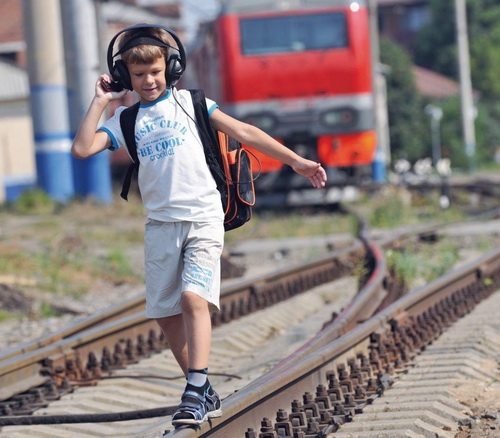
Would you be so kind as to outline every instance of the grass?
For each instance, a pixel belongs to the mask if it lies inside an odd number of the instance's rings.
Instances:
[[[447,239],[443,239],[432,245],[419,245],[419,248],[413,247],[405,247],[404,251],[389,250],[385,253],[388,269],[394,272],[397,280],[401,284],[405,283],[411,288],[428,283],[450,271],[460,258],[459,255],[460,246],[458,242]]]
[[[352,215],[329,213],[331,214],[316,214],[313,210],[305,209],[304,210],[284,213],[274,212],[265,212],[261,214],[254,214],[253,218],[246,224],[239,228],[226,233],[225,238],[226,246],[248,239],[301,237],[316,236],[327,236],[331,234],[342,233],[352,233],[355,227],[356,220]]]
[[[464,220],[466,216],[462,211],[459,206],[453,205],[449,208],[444,210],[439,207],[439,194],[436,192],[424,195],[420,195],[406,191],[405,189],[392,186],[387,186],[381,190],[369,199],[366,196],[356,204],[359,208],[360,212],[367,217],[372,228],[379,228],[388,229],[405,225],[414,225],[425,222],[431,222],[446,223]]]
[[[134,262],[134,253],[142,252],[145,215],[138,195],[131,194],[128,203],[117,198],[112,205],[101,205],[88,201],[76,200],[65,205],[57,205],[40,192],[36,191],[24,195],[14,204],[0,207],[0,275],[8,275],[30,281],[36,285],[21,287],[34,293],[38,290],[45,292],[78,297],[84,294],[101,279],[116,284],[128,283],[139,284],[143,283],[142,263]],[[332,211],[319,212],[309,208],[283,212],[255,212],[253,219],[241,228],[226,233],[226,248],[249,239],[325,236],[338,233],[354,235],[357,224],[354,215]],[[444,211],[439,208],[438,194],[416,196],[400,188],[388,186],[373,195],[367,195],[349,206],[368,218],[372,228],[391,228],[431,221],[441,222],[457,221],[466,217],[456,206]],[[426,255],[419,250],[388,254],[389,263],[402,278],[432,278],[447,270],[456,261],[457,249],[452,247],[436,250],[433,246]]]
[[[50,198],[45,192],[39,189],[26,191],[18,198],[14,204],[15,211],[21,214],[46,214],[55,213],[58,204]]]
[[[35,285],[22,288],[27,292],[34,293],[38,290],[50,293],[77,297],[87,292],[99,279],[118,284],[125,282],[136,284],[142,283],[142,266],[134,267],[127,249],[142,244],[142,232],[144,220],[141,203],[135,200],[129,204],[122,202],[107,206],[100,205],[87,201],[75,201],[63,206],[53,204],[49,209],[45,197],[38,192],[24,194],[13,205],[3,206],[0,210],[0,243],[1,247],[0,274],[33,280]],[[48,313],[46,308],[42,313]]]
[[[14,316],[9,312],[5,310],[1,309],[0,310],[0,323],[13,318]]]

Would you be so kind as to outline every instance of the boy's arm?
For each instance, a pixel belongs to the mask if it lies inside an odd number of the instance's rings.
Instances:
[[[71,150],[72,155],[77,158],[86,158],[96,154],[110,147],[111,145],[111,140],[105,132],[101,131],[96,131],[101,118],[109,102],[124,95],[126,91],[118,92],[112,92],[105,89],[102,81],[109,81],[108,75],[102,75],[97,82],[96,87],[95,95],[90,105],[88,110],[83,119],[75,136]]]
[[[252,125],[239,121],[217,109],[210,115],[210,122],[214,128],[225,133],[229,136],[237,140],[241,143],[249,146],[292,167],[295,172],[309,179],[312,185],[316,188],[321,188],[325,186],[327,178],[326,173],[320,164],[302,157],[277,141],[260,129]]]

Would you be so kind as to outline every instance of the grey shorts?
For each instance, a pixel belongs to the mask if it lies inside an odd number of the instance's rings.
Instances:
[[[224,239],[224,228],[222,222],[210,223],[182,222],[161,222],[150,219],[145,226],[145,268],[146,290],[146,318],[158,318],[176,315],[181,313],[180,300],[182,292],[187,291],[193,292],[206,300],[215,307],[219,309],[220,287],[220,262]]]

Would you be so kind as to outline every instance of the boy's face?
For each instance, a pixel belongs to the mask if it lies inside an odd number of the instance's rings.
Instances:
[[[141,96],[141,103],[145,104],[154,101],[163,96],[166,92],[166,78],[165,74],[166,70],[166,65],[164,57],[160,57],[154,62],[150,64],[128,64],[128,68],[131,79],[131,83],[134,91],[135,91]]]

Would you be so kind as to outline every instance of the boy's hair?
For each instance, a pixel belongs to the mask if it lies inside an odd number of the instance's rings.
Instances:
[[[149,64],[154,62],[159,58],[164,57],[167,61],[169,53],[167,48],[158,46],[146,44],[133,47],[121,54],[121,59],[127,64]],[[164,30],[160,28],[152,28],[144,29],[139,28],[124,33],[121,38],[118,46],[120,51],[125,46],[127,42],[138,37],[144,36],[156,38],[161,40],[171,47],[176,51],[175,42],[171,41],[170,35]]]

